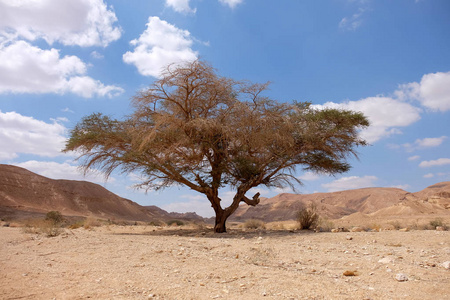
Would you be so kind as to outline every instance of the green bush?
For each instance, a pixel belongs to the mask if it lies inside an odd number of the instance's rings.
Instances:
[[[297,220],[299,224],[300,229],[304,230],[311,229],[315,228],[317,225],[319,220],[319,216],[317,213],[317,206],[313,203],[312,203],[306,208],[304,208],[299,211],[297,215]]]

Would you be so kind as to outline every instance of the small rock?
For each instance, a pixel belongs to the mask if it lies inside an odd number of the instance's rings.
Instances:
[[[442,265],[442,267],[444,267],[446,269],[450,269],[450,261],[446,261],[440,265]]]
[[[393,263],[394,261],[394,259],[390,257],[385,257],[381,259],[377,262],[385,264]]]
[[[445,228],[442,226],[436,226],[436,231],[445,231]]]
[[[351,230],[351,232],[363,232],[364,231],[363,228],[359,227],[353,227]]]
[[[352,240],[354,238],[350,236],[346,236],[347,241],[348,240]]]
[[[358,276],[357,271],[352,271],[348,270],[342,273],[344,274],[342,275],[347,276],[357,276],[357,274]]]
[[[410,229],[407,227],[405,228],[398,229],[400,230],[398,231],[405,232],[409,232]]]
[[[395,279],[400,282],[408,281],[408,277],[404,274],[403,273],[399,273],[395,275]]]

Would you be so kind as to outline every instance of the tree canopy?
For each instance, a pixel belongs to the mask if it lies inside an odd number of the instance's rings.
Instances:
[[[180,65],[170,65],[161,73],[161,78],[139,93],[132,100],[134,112],[120,121],[98,113],[86,116],[74,127],[64,151],[76,150],[80,153],[81,165],[86,170],[93,168],[103,171],[108,177],[115,168],[127,173],[140,172],[145,179],[138,186],[148,189],[159,189],[179,184],[206,195],[216,214],[215,232],[226,232],[225,221],[237,209],[241,202],[255,206],[260,202],[258,193],[250,199],[245,195],[250,189],[260,185],[279,188],[301,182],[295,175],[297,169],[328,174],[344,173],[350,169],[348,158],[356,155],[355,147],[367,145],[358,135],[358,130],[369,125],[363,113],[337,109],[316,109],[306,102],[282,103],[261,95],[269,84],[256,84],[246,81],[238,81],[217,75],[215,69],[206,62],[198,60]],[[230,186],[235,192],[232,204],[223,209],[218,190],[225,186]]]

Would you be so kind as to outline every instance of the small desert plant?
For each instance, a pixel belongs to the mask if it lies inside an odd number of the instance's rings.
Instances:
[[[152,221],[146,224],[149,226],[153,226],[158,227],[164,226],[166,224],[162,221],[158,220],[153,220],[155,221]]]
[[[446,224],[445,224],[441,218],[437,218],[435,219],[430,221],[429,224],[432,228],[433,229],[437,229],[435,228],[440,227],[444,228],[445,231],[447,228]]]
[[[82,226],[86,229],[91,229],[93,227],[98,227],[102,225],[102,222],[100,220],[93,217],[88,217],[84,220],[84,225]]]
[[[54,225],[62,223],[62,222],[64,219],[62,215],[59,211],[49,211],[46,215],[45,220],[48,221],[52,222]]]
[[[244,228],[247,229],[265,229],[265,224],[262,220],[254,219],[248,219],[243,225]]]
[[[26,233],[37,234],[42,234],[48,237],[54,237],[59,235],[62,231],[61,227],[60,226],[55,224],[53,220],[35,219],[30,219],[25,222],[24,232]]]
[[[336,227],[335,226],[334,223],[327,218],[324,218],[320,217],[318,223],[318,227],[319,227],[321,231],[328,232],[329,232]]]
[[[186,224],[183,221],[174,219],[175,220],[171,220],[167,221],[167,225],[170,226],[176,225],[177,226],[182,226]]]
[[[317,206],[313,203],[309,203],[311,204],[307,207],[300,210],[297,215],[297,220],[299,224],[300,229],[305,230],[315,228],[317,225],[319,220],[319,216],[317,212]]]
[[[403,228],[403,227],[399,221],[397,219],[396,221],[392,221],[388,223],[393,226],[395,230],[399,230],[399,229]]]

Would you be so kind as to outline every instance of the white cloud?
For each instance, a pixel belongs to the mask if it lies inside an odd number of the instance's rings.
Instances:
[[[176,11],[182,13],[195,13],[196,11],[196,9],[192,9],[189,5],[189,0],[166,0],[166,5],[170,7]]]
[[[410,161],[414,161],[419,159],[421,157],[417,155],[415,156],[408,157],[409,162]]]
[[[433,173],[430,173],[426,174],[422,177],[425,178],[433,178],[434,176],[434,174]]]
[[[361,177],[355,176],[352,176],[348,177],[344,177],[327,184],[322,184],[322,187],[326,188],[329,192],[333,192],[345,190],[362,188],[369,187],[375,187],[375,181],[379,180],[378,179],[378,178],[374,176],[367,176]]]
[[[370,126],[361,132],[361,137],[368,141],[369,143],[373,143],[385,137],[388,137],[394,134],[400,134],[401,132],[399,128],[408,126],[420,119],[419,109],[407,103],[388,97],[371,97],[355,101],[350,101],[340,104],[328,102],[323,105],[314,105],[312,106],[321,109],[325,107],[345,109],[349,110],[362,112],[369,120]]]
[[[43,50],[24,41],[17,41],[9,45],[0,45],[0,93],[55,93],[62,94],[69,92],[85,97],[102,96],[112,97],[122,93],[124,89],[114,86],[105,86],[101,82],[86,76],[87,68],[85,63],[75,56],[68,56],[60,57],[59,51],[55,49]]]
[[[15,165],[26,169],[40,175],[53,179],[77,180],[86,181],[90,181],[98,183],[105,183],[105,179],[102,173],[92,171],[84,176],[82,170],[81,172],[77,166],[70,165],[69,163],[62,163],[30,160],[26,162],[14,164]],[[113,182],[116,180],[114,178],[110,177],[107,182]]]
[[[442,137],[435,138],[431,138],[417,139],[415,142],[415,144],[419,147],[429,148],[430,147],[436,147],[441,145],[443,141],[448,137],[445,136],[440,136]]]
[[[182,30],[167,22],[156,17],[149,17],[146,30],[141,34],[139,38],[129,42],[135,47],[133,52],[128,51],[123,56],[124,62],[135,65],[140,73],[145,76],[152,76],[158,78],[163,68],[171,63],[178,63],[197,59],[197,53],[191,49],[193,41],[188,30]]]
[[[94,51],[91,52],[90,56],[95,59],[103,59],[104,57],[104,55],[100,53],[99,52],[94,50]]]
[[[422,161],[419,165],[419,167],[426,168],[424,167],[428,167],[441,166],[450,164],[450,158],[439,158],[441,159],[426,161]]]
[[[67,129],[58,122],[48,123],[29,117],[21,115],[15,112],[8,112],[4,113],[0,111],[0,146],[0,159],[5,160],[16,158],[20,154],[31,154],[46,157],[54,157],[62,155],[61,150],[64,148],[66,139],[65,134]]]
[[[412,99],[417,100],[425,107],[435,111],[440,111],[444,112],[450,110],[450,72],[442,73],[444,72],[439,72],[435,73],[424,74],[419,84],[416,82],[404,84],[399,86],[399,90],[396,91],[397,96],[401,99]]]
[[[114,12],[107,7],[103,0],[0,0],[0,36],[7,40],[11,40],[19,38],[33,41],[40,38],[44,39],[47,43],[51,44],[57,41],[65,45],[92,46],[106,46],[113,41],[119,39],[121,35],[121,31],[120,27],[114,25],[117,20]]]
[[[359,8],[357,12],[350,17],[345,17],[340,21],[339,26],[340,29],[350,31],[354,31],[359,27],[362,25],[362,17],[366,10],[367,9],[361,8]]]
[[[318,180],[320,177],[321,176],[313,172],[307,172],[303,174],[302,175],[297,177],[298,179],[306,181],[311,181]]]
[[[219,0],[219,2],[225,5],[227,5],[232,9],[236,8],[235,7],[243,2],[243,0]]]
[[[448,137],[444,136],[440,136],[442,137],[434,138],[430,138],[418,139],[413,143],[407,143],[400,145],[402,146],[396,145],[391,145],[391,148],[398,148],[403,147],[407,152],[411,152],[415,150],[426,148],[428,148],[437,147],[441,145],[443,141]]]
[[[70,109],[67,107],[61,110],[63,112],[74,113],[74,111]]]
[[[399,185],[391,186],[392,188],[396,188],[401,189],[407,191],[411,186],[409,184],[405,184],[403,185]]]

